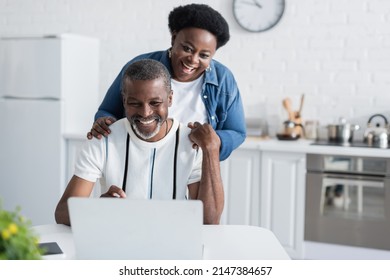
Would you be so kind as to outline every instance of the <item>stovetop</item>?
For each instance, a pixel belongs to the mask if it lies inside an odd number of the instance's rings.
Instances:
[[[378,142],[372,145],[368,145],[368,142],[358,141],[343,143],[334,141],[320,140],[319,140],[315,142],[310,145],[314,145],[331,146],[350,147],[369,148],[388,149],[390,148],[389,144],[387,147],[380,147]]]

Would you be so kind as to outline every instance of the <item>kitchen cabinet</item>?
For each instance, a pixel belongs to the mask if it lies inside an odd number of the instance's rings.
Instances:
[[[258,225],[260,211],[259,207],[260,195],[260,190],[259,186],[260,182],[260,150],[240,148],[233,152],[229,158],[221,163],[221,173],[224,186],[225,198],[225,205],[223,214],[221,220],[221,224],[240,225]]]
[[[261,160],[260,203],[261,207],[260,226],[270,229],[277,237],[291,258],[299,259],[303,258],[304,222],[305,188],[305,154],[298,152],[263,151],[261,154]]]
[[[221,164],[221,170],[225,193],[225,207],[221,222],[225,224],[237,224],[261,226],[272,230],[292,258],[303,259],[305,186],[305,152],[290,152],[291,148],[287,146],[284,150],[277,147],[266,145],[251,145],[247,143],[235,150],[229,158]]]

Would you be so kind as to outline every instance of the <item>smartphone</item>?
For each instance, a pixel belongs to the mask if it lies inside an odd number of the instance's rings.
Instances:
[[[50,255],[59,254],[63,254],[63,252],[59,246],[56,242],[48,242],[44,243],[39,243],[39,247],[43,249],[44,250],[43,255]]]

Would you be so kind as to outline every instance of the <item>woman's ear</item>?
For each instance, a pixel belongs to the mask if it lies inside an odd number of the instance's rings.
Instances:
[[[171,46],[175,45],[174,44],[174,42],[176,38],[177,32],[173,31],[171,37]]]

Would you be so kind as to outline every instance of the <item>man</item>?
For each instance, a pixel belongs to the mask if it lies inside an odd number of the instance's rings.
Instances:
[[[55,216],[57,223],[70,225],[67,201],[69,197],[77,196],[86,197],[90,196],[96,180],[100,179],[102,190],[102,197],[146,199],[200,199],[204,204],[204,224],[218,224],[223,209],[224,199],[219,160],[219,138],[213,129],[209,124],[191,123],[187,127],[181,124],[176,120],[168,118],[168,109],[171,105],[173,93],[171,87],[170,75],[167,69],[159,61],[148,59],[143,59],[129,65],[122,80],[122,91],[123,101],[126,117],[116,122],[110,126],[111,134],[103,139],[93,139],[85,142],[75,166],[75,172],[57,206]]]

